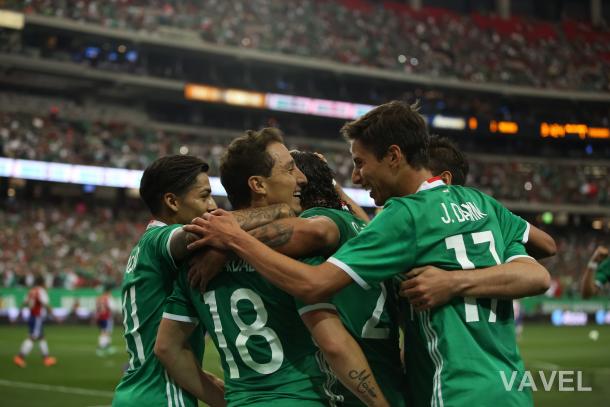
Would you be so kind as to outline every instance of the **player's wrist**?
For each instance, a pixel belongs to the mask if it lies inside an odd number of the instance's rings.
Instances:
[[[464,296],[468,296],[468,290],[472,287],[472,283],[471,279],[472,273],[466,270],[458,270],[447,273],[450,278],[449,285],[452,291],[452,297]]]
[[[240,228],[237,233],[230,235],[226,243],[230,250],[231,250],[239,255],[240,252],[247,250],[247,246],[249,242],[249,238],[255,239],[247,232]]]
[[[597,270],[598,266],[599,266],[599,262],[595,261],[596,260],[592,258],[592,260],[591,258],[587,264],[587,268],[593,270]]]

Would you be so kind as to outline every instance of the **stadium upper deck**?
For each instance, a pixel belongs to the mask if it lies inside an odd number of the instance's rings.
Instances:
[[[362,67],[374,67],[405,73],[445,79],[456,79],[476,83],[498,83],[557,89],[572,89],[610,92],[608,73],[610,69],[610,32],[570,18],[579,17],[565,14],[562,22],[551,22],[515,15],[502,19],[494,15],[494,10],[472,8],[470,14],[460,14],[443,8],[433,7],[411,8],[405,2],[353,0],[329,1],[296,0],[277,2],[269,0],[241,1],[168,0],[150,1],[135,0],[109,3],[94,0],[78,2],[48,1],[4,1],[6,7],[26,13],[72,19],[83,22],[100,24],[106,27],[198,38],[212,44],[316,58]]]

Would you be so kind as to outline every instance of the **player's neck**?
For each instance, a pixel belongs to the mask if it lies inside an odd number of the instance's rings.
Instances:
[[[165,213],[161,213],[154,216],[154,219],[163,223],[167,225],[171,225],[173,224],[180,223],[178,220],[178,216],[170,214]]]
[[[433,176],[429,169],[422,168],[417,170],[410,167],[405,168],[405,173],[401,183],[401,190],[402,196],[413,194],[417,192],[422,183],[429,179]]]

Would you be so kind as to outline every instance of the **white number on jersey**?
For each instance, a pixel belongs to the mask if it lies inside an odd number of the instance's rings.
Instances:
[[[467,256],[463,235],[461,234],[445,238],[446,246],[448,250],[455,250],[456,258],[462,269],[467,270],[475,269],[475,265],[471,262]],[[474,244],[478,244],[489,243],[489,250],[496,264],[502,264],[496,250],[494,237],[491,231],[484,231],[471,234]],[[479,317],[476,297],[464,297],[466,322],[479,322]],[[497,299],[491,299],[491,308],[488,322],[496,322]]]
[[[283,349],[277,333],[271,328],[266,326],[268,315],[261,297],[251,289],[241,288],[233,292],[230,299],[232,317],[240,331],[236,339],[235,345],[241,358],[246,365],[261,374],[272,374],[280,368],[284,359]],[[215,290],[204,293],[204,302],[210,307],[215,331],[218,339],[218,343],[225,356],[226,361],[229,366],[229,377],[234,378],[240,378],[239,370],[232,353],[228,346],[223,332],[216,301]],[[246,343],[250,337],[255,335],[263,337],[269,344],[271,352],[271,359],[266,363],[259,363],[253,360],[247,349]],[[256,320],[250,324],[245,323],[238,314],[237,303],[241,300],[250,301],[256,313]]]
[[[369,339],[385,339],[389,338],[390,332],[390,328],[380,328],[376,326],[379,324],[381,315],[384,309],[387,296],[387,291],[385,286],[382,282],[381,287],[381,292],[376,303],[372,316],[367,320],[363,327],[361,334],[362,338]]]

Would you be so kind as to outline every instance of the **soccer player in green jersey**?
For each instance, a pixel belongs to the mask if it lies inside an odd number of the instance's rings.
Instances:
[[[355,338],[369,361],[372,371],[390,405],[396,407],[405,406],[403,390],[404,386],[398,344],[398,332],[395,291],[391,280],[374,286],[366,291],[354,283],[343,289],[329,301],[309,305],[298,301],[301,316],[314,335],[315,340],[326,357],[333,357],[332,352],[325,352],[325,343],[335,342],[340,335],[350,335]],[[305,260],[308,264],[319,264],[344,243],[358,234],[367,224],[352,211],[352,206],[343,201],[340,186],[333,184],[332,172],[320,154],[292,150],[292,155],[298,167],[308,179],[308,183],[301,188],[301,205],[304,210],[298,218],[286,218],[254,230],[251,234],[275,249],[294,258],[311,257]],[[332,386],[330,393],[335,394],[340,406],[363,406],[362,402],[344,386],[334,380],[326,383]],[[324,316],[327,329],[314,329],[313,321],[319,321]],[[191,228],[196,233],[197,228],[190,225],[184,228]]]
[[[350,139],[355,167],[351,179],[366,188],[379,206],[385,203],[384,210],[357,236],[349,241],[324,263],[318,266],[310,266],[293,260],[269,249],[257,240],[237,229],[233,219],[220,209],[195,221],[205,231],[204,241],[213,246],[232,250],[253,265],[257,271],[283,289],[309,302],[316,302],[332,295],[353,281],[365,288],[410,269],[428,264],[447,269],[446,280],[451,289],[450,302],[431,310],[415,311],[412,306],[405,316],[406,336],[407,394],[413,406],[495,406],[501,399],[504,406],[526,406],[532,404],[530,393],[505,388],[502,377],[523,376],[523,365],[516,346],[511,303],[507,299],[543,293],[549,286],[549,272],[526,254],[512,214],[490,197],[473,189],[446,185],[426,168],[428,159],[428,137],[424,120],[412,107],[401,102],[392,102],[378,107],[342,129],[345,136]]]
[[[608,249],[603,246],[598,246],[587,264],[581,279],[581,294],[585,299],[599,294],[600,289],[606,284],[610,282],[610,258],[608,258]]]
[[[467,159],[454,142],[447,138],[431,134],[429,144],[429,160],[428,167],[433,176],[438,176],[448,185],[465,185],[469,169],[469,165]],[[423,307],[430,308],[447,301],[447,293],[437,289],[446,281],[445,271],[430,265],[415,269],[405,275],[410,279],[401,283],[400,295],[409,299],[415,293],[419,298],[418,309]],[[523,242],[529,255],[537,259],[554,256],[557,250],[555,241],[550,235],[516,216],[514,222],[518,227],[518,233],[523,233]]]
[[[257,274],[251,266],[241,259],[232,259],[226,265],[224,271],[210,281],[204,294],[188,286],[186,276],[181,275],[169,303],[158,333],[158,340],[169,352],[158,354],[163,362],[172,350],[183,345],[175,341],[176,324],[187,324],[199,321],[206,327],[220,352],[225,378],[225,396],[229,406],[258,405],[323,406],[332,401],[323,387],[329,375],[322,371],[317,354],[318,350],[298,313],[294,298],[278,289]],[[234,208],[262,207],[275,203],[289,203],[296,212],[300,212],[300,189],[307,181],[284,146],[280,131],[268,128],[257,132],[250,131],[230,144],[221,162],[221,181]],[[346,332],[340,340],[330,341],[332,357],[329,361],[338,377],[347,377],[355,389],[362,389],[360,395],[372,406],[388,406],[370,372],[367,361],[354,339]],[[307,322],[315,338],[317,330],[328,330],[330,321],[321,311]],[[325,342],[320,347],[330,350]]]
[[[465,186],[469,170],[469,164],[467,159],[454,142],[448,138],[435,135],[431,135],[429,145],[429,162],[428,166],[433,176],[439,176],[448,185],[456,185]],[[545,232],[523,220],[522,222],[524,233],[524,241],[528,254],[537,259],[554,256],[557,251],[556,243],[552,237]]]
[[[129,358],[129,366],[116,389],[112,405],[117,407],[150,405],[169,406],[196,406],[198,401],[194,397],[175,385],[153,354],[153,349],[159,323],[166,299],[171,293],[174,280],[178,271],[178,263],[189,254],[186,250],[187,234],[180,229],[182,224],[199,215],[216,208],[207,174],[208,165],[196,157],[188,156],[168,156],[156,160],[144,171],[140,186],[140,195],[154,217],[141,238],[130,254],[122,286],[122,296],[125,336]],[[207,375],[201,374],[201,382],[206,391],[206,397],[217,406],[222,397],[222,391]],[[193,361],[201,361],[203,353],[203,330],[194,330],[191,338]]]
[[[196,406],[197,402],[194,396],[205,399],[212,405],[224,404],[222,391],[218,382],[198,368],[198,374],[193,377],[188,390],[194,395],[182,391],[167,374],[153,353],[158,328],[167,297],[172,293],[174,281],[180,270],[181,263],[190,253],[186,248],[188,236],[181,228],[182,224],[190,222],[194,217],[216,208],[207,174],[208,165],[197,157],[177,155],[159,158],[144,171],[140,186],[140,194],[154,218],[130,254],[122,286],[122,303],[126,344],[129,357],[129,366],[116,389],[113,406]],[[242,213],[237,215],[240,224],[247,228],[254,228],[277,218],[282,214],[288,215],[289,208],[284,205],[270,208],[264,217],[260,214]],[[203,332],[200,327],[189,332],[191,346],[190,351],[183,355],[191,364],[200,367],[203,351]]]

